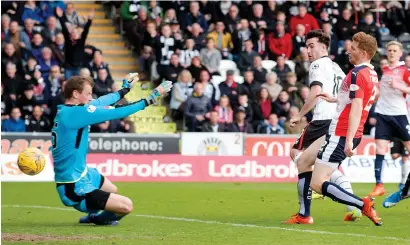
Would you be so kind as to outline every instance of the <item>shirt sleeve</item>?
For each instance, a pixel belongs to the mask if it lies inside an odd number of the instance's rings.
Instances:
[[[362,72],[356,72],[352,71],[351,74],[350,80],[351,82],[349,88],[349,98],[351,99],[358,98],[363,99],[365,91],[366,84],[371,81],[367,81],[370,80],[370,76],[367,78],[364,76]]]
[[[99,99],[92,100],[90,104],[96,106],[107,106],[115,104],[117,102],[123,98],[130,90],[129,88],[124,88],[120,90],[119,91],[107,94],[98,98]]]
[[[323,72],[324,67],[321,67],[322,66],[317,62],[315,62],[311,64],[309,70],[309,87],[311,87],[315,85],[317,85],[321,87],[323,87],[323,78],[324,78],[323,74],[324,70]],[[323,66],[323,63],[322,65]]]
[[[136,102],[125,105],[115,107],[107,106],[97,106],[90,104],[85,105],[81,106],[77,106],[71,107],[69,111],[68,111],[62,115],[62,121],[70,123],[65,123],[66,128],[71,128],[78,129],[90,125],[103,122],[109,120],[120,119],[135,113],[139,111],[144,109],[148,104],[145,100],[141,100]]]
[[[405,68],[405,70],[403,74],[403,80],[409,87],[410,85],[410,69]]]

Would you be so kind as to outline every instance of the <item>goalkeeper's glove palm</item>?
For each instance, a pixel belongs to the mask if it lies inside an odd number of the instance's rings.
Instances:
[[[154,103],[162,96],[166,95],[171,89],[173,85],[171,81],[164,81],[166,82],[162,82],[157,88],[155,88],[152,92],[146,99],[149,104],[153,104]]]

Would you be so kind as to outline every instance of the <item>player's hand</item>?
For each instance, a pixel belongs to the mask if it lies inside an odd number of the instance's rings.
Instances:
[[[150,95],[146,99],[149,104],[153,104],[154,103],[162,96],[166,95],[171,89],[173,85],[171,81],[164,81],[166,82],[162,82],[158,87],[154,89]]]
[[[123,79],[122,88],[127,88],[131,89],[139,80],[139,74],[137,73],[129,73],[126,78]]]
[[[292,128],[294,127],[300,122],[301,118],[298,114],[297,116],[291,118],[290,121],[290,127]]]
[[[315,97],[320,98],[330,103],[337,103],[337,98],[335,97],[331,97],[329,94],[325,93],[321,93],[319,94]]]
[[[350,140],[346,139],[346,142],[344,151],[347,157],[350,157],[354,155],[353,144],[353,140]]]
[[[95,14],[95,9],[91,9],[89,13],[88,19],[91,20],[94,18]]]

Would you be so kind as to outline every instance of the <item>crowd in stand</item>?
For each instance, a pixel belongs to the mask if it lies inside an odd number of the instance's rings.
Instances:
[[[73,3],[61,1],[30,1],[24,2],[16,1],[2,2],[1,36],[2,42],[1,65],[1,115],[3,132],[49,132],[53,123],[53,119],[57,111],[57,105],[63,103],[64,81],[74,75],[93,76],[95,83],[93,92],[97,97],[115,90],[114,83],[111,77],[108,65],[104,62],[102,51],[85,43],[94,15],[94,10],[90,11],[89,16],[82,17],[77,14]],[[130,124],[122,120],[101,123],[92,127],[92,132],[130,132]]]
[[[267,134],[299,134],[311,119],[313,114],[308,113],[296,128],[289,128],[289,119],[297,114],[309,95],[308,77],[309,59],[304,45],[307,32],[314,29],[322,29],[332,37],[329,55],[347,74],[352,67],[347,54],[351,45],[351,38],[358,30],[370,33],[377,38],[380,49],[373,62],[377,69],[386,61],[383,55],[383,44],[386,36],[396,38],[410,32],[410,1],[329,1],[251,1],[145,1],[111,2],[116,7],[120,15],[124,37],[137,54],[141,77],[156,84],[165,79],[174,82],[174,87],[168,100],[171,118],[188,131],[221,132],[241,132]],[[55,105],[62,102],[61,94],[64,79],[74,74],[90,75],[96,80],[95,95],[100,96],[115,90],[108,66],[103,60],[103,53],[95,47],[86,45],[85,41],[92,22],[93,10],[88,18],[82,18],[77,15],[73,4],[60,1],[48,2],[8,2],[2,6],[2,119],[6,120],[2,131],[37,130],[35,125],[44,121],[42,130],[48,130],[55,112]],[[129,131],[129,125],[121,121],[97,125],[95,131],[102,132]],[[228,60],[236,65],[231,69],[221,70],[221,63]],[[267,68],[262,65],[267,60],[275,61],[276,66]],[[365,132],[369,133],[375,122],[371,116]],[[405,56],[406,64],[410,68],[410,56]]]

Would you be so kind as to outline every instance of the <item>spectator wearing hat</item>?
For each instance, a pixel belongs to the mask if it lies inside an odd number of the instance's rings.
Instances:
[[[312,30],[318,29],[320,28],[318,23],[316,19],[311,14],[307,13],[307,9],[306,5],[302,4],[300,4],[298,8],[299,12],[297,16],[293,16],[290,20],[289,27],[290,27],[290,31],[292,35],[295,35],[297,25],[300,24],[304,25],[306,29],[305,32],[307,33],[311,31]]]
[[[208,113],[212,108],[211,103],[208,97],[204,95],[204,88],[202,83],[195,83],[194,87],[194,91],[192,95],[193,96],[189,96],[185,103],[184,109],[184,113],[187,127],[189,132],[195,132],[199,130],[205,121],[206,117]]]
[[[235,120],[230,126],[228,130],[229,132],[233,132],[250,133],[254,133],[253,129],[251,124],[245,120],[246,116],[246,109],[242,107],[238,107],[235,113]]]
[[[1,131],[4,132],[25,132],[26,130],[25,126],[25,122],[21,117],[21,113],[19,108],[18,107],[14,107],[11,111],[10,118],[3,120],[2,119],[1,127]]]
[[[228,96],[232,104],[232,107],[236,108],[239,94],[241,94],[245,92],[241,84],[236,83],[234,80],[234,71],[232,70],[228,70],[226,74],[226,80],[223,82],[219,84],[219,88],[221,96],[226,95]]]
[[[241,52],[238,64],[238,68],[239,68],[241,72],[245,72],[247,70],[251,69],[253,64],[254,58],[255,56],[259,56],[257,52],[253,50],[253,44],[252,40],[246,40],[245,43],[245,50],[242,52]]]
[[[170,26],[172,35],[177,42],[182,45],[182,44],[184,40],[184,34],[180,28],[180,24],[177,20],[173,20],[170,22]],[[199,33],[193,36],[196,36],[194,37],[193,37],[195,42],[197,41],[197,39],[200,39],[201,40],[198,40],[198,44],[204,45],[204,35],[202,35],[200,27],[196,26],[195,33]],[[181,48],[183,47],[179,47],[177,48]],[[199,36],[199,38],[197,37]]]
[[[50,122],[43,114],[43,107],[42,109],[39,105],[35,105],[37,106],[34,106],[32,115],[29,116],[25,121],[27,132],[49,132],[51,128],[50,126]]]
[[[219,75],[219,71],[220,62],[222,58],[220,51],[219,51],[215,48],[215,44],[213,39],[211,38],[207,38],[206,48],[203,48],[200,53],[200,56],[201,62],[207,69],[211,74],[215,75]]]
[[[227,124],[219,122],[219,115],[218,111],[214,110],[211,110],[209,114],[209,121],[204,123],[202,127],[202,132],[227,132],[228,128]]]
[[[290,58],[292,54],[293,49],[292,42],[292,36],[288,33],[285,32],[285,26],[283,22],[277,22],[276,25],[276,33],[271,33],[268,38],[269,48],[274,58],[281,56],[283,56],[287,58]]]
[[[16,105],[18,107],[19,107],[22,113],[24,119],[25,118],[32,114],[34,106],[38,104],[34,96],[34,86],[31,84],[26,84],[24,88],[23,89],[23,94],[21,94],[18,98]]]
[[[257,133],[263,134],[274,135],[281,135],[285,134],[285,130],[278,124],[279,120],[277,115],[273,113],[271,114],[270,114],[268,119],[268,123],[267,125],[263,127],[259,127]]]

